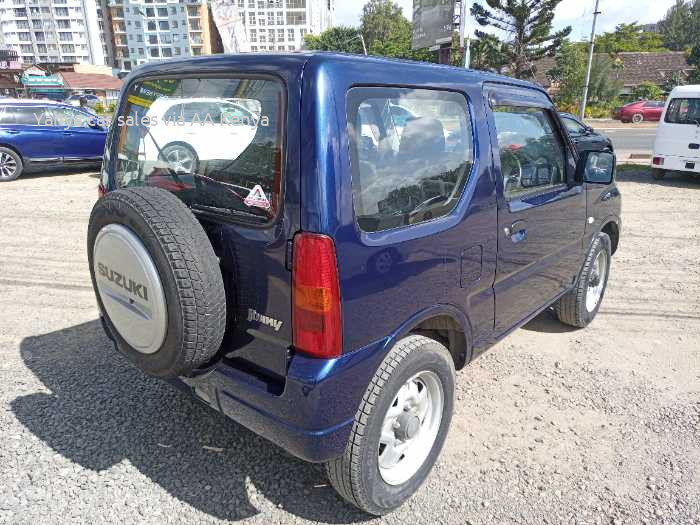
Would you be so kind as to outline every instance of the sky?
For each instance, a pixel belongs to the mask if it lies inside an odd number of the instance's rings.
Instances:
[[[670,7],[675,4],[675,0],[601,0],[600,5],[601,15],[598,20],[599,33],[612,30],[618,23],[630,23],[636,21],[640,23],[650,23],[657,22],[662,19]],[[571,38],[577,40],[589,40],[595,0],[563,0],[557,9],[554,22],[557,29],[571,25],[573,29]],[[336,25],[358,25],[363,5],[365,0],[336,0]],[[413,0],[395,0],[403,9],[404,15],[410,20],[412,16],[412,10]],[[472,33],[477,25],[471,20]],[[469,6],[473,2],[467,1]]]

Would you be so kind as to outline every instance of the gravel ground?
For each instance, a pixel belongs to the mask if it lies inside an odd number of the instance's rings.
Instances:
[[[700,266],[700,183],[673,176],[658,184],[642,172],[625,171],[619,183],[624,196],[624,237],[613,267],[609,290],[598,320],[586,331],[569,330],[544,313],[459,374],[457,411],[443,456],[423,489],[405,507],[381,520],[373,520],[344,504],[328,486],[322,468],[296,460],[259,437],[156,380],[144,376],[115,353],[101,331],[87,270],[85,237],[88,215],[96,194],[96,175],[87,173],[26,177],[0,187],[0,467],[0,523],[112,522],[208,522],[245,520],[255,523],[353,523],[369,521],[392,523],[667,523],[700,524]]]

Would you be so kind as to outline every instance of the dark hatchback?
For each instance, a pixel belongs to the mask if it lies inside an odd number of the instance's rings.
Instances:
[[[93,114],[66,104],[32,100],[0,100],[0,183],[16,179],[25,171],[64,165],[97,165],[101,163],[107,130],[103,122]]]
[[[571,137],[579,153],[590,151],[605,151],[614,152],[614,147],[612,141],[609,137],[601,133],[595,131],[595,129],[589,126],[572,114],[561,112],[559,114]]]

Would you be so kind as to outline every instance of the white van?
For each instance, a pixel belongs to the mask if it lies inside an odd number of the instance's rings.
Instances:
[[[668,100],[658,128],[653,152],[652,167],[652,176],[657,180],[663,178],[667,171],[677,171],[700,175],[700,85],[679,86],[673,90]]]

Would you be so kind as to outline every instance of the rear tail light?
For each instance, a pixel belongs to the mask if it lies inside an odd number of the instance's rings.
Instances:
[[[101,181],[98,186],[98,198],[100,198],[104,196],[106,192],[104,185],[103,185]]]
[[[653,165],[658,166],[663,166],[664,164],[664,158],[662,157],[654,157],[652,161]]]
[[[317,234],[301,233],[295,236],[293,246],[293,265],[292,269],[293,289],[292,293],[293,311],[293,345],[299,351],[316,357],[331,358],[339,356],[341,352],[341,310],[337,267],[334,243],[329,237]]]

